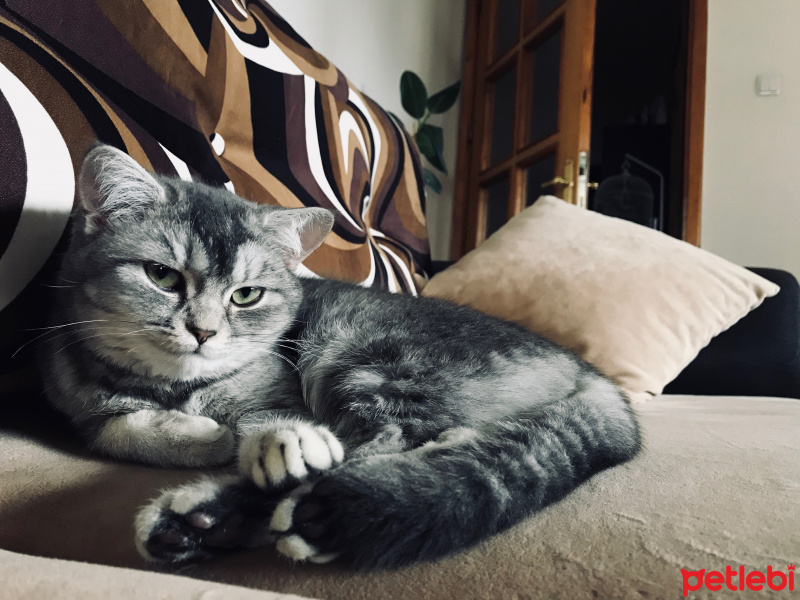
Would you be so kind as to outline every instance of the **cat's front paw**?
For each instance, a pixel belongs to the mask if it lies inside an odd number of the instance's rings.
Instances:
[[[144,409],[108,418],[102,426],[92,444],[93,449],[116,458],[139,460],[146,463],[169,467],[208,467],[229,464],[235,456],[236,438],[232,430],[226,425],[207,417],[187,414],[177,410]]]
[[[165,492],[140,510],[135,520],[136,546],[141,556],[150,562],[177,562],[208,557],[236,547],[268,544],[274,540],[267,527],[268,521],[274,507],[274,500],[271,504],[259,489],[232,477],[217,479],[205,479]]]
[[[300,482],[306,479],[311,475],[331,468],[341,463],[344,457],[344,450],[340,442],[327,428],[297,421],[276,423],[263,430],[245,437],[240,444],[239,455],[239,469],[244,476],[249,478],[262,489]]]
[[[190,423],[185,432],[189,437],[186,452],[181,453],[181,457],[176,457],[176,462],[182,461],[186,466],[195,467],[219,466],[230,464],[235,457],[236,447],[236,439],[234,433],[227,425],[218,423],[209,418],[198,416],[189,416]]]

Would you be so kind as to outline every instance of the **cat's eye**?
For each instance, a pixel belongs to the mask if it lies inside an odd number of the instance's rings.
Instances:
[[[157,263],[146,263],[145,270],[149,278],[158,286],[166,290],[174,291],[182,285],[183,279],[181,275],[178,271]]]
[[[264,291],[262,288],[252,287],[243,287],[233,292],[231,299],[234,304],[241,307],[253,305],[262,297]]]

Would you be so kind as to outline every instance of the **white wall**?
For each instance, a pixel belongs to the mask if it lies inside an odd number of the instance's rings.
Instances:
[[[800,277],[800,0],[709,0],[708,63],[705,132],[702,226],[702,246],[739,264],[783,268]],[[403,117],[397,82],[403,70],[412,69],[435,91],[461,77],[465,0],[270,0],[272,4],[309,43],[333,61],[358,86],[387,109]],[[451,226],[453,179],[458,122],[458,108],[432,122],[445,127],[445,154],[451,172],[441,196],[429,193],[428,212],[433,257],[448,258]],[[780,97],[757,97],[754,88],[757,74],[776,71],[783,77]]]
[[[800,279],[800,0],[709,0],[708,49],[702,220],[702,247],[741,265],[784,268]],[[782,87],[779,97],[758,97],[755,92],[755,78],[764,72],[782,75]]]
[[[388,110],[406,119],[406,126],[410,131],[413,120],[402,109],[399,92],[399,81],[403,70],[411,70],[417,73],[427,85],[430,94],[462,78],[462,52],[465,17],[465,0],[269,0],[271,5],[318,51],[327,57],[360,89]],[[449,177],[440,177],[445,185],[441,195],[428,192],[428,221],[433,257],[439,259],[448,258],[452,215],[452,199],[458,126],[459,104],[445,115],[432,118],[429,123],[445,127],[445,159],[450,173]]]

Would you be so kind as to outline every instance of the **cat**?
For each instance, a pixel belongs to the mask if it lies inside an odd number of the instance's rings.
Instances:
[[[85,158],[78,181],[80,199],[60,273],[64,286],[40,361],[50,403],[69,417],[93,450],[111,457],[170,467],[212,467],[237,461],[239,475],[211,477],[165,492],[136,516],[136,545],[147,561],[175,562],[210,556],[238,547],[271,544],[290,559],[323,562],[339,557],[360,570],[395,567],[449,555],[509,527],[565,495],[597,472],[632,459],[642,446],[637,421],[622,390],[575,354],[517,325],[441,300],[394,294],[339,281],[296,277],[295,270],[323,241],[333,227],[333,214],[322,208],[285,209],[251,203],[222,188],[152,175],[119,149],[99,144]]]

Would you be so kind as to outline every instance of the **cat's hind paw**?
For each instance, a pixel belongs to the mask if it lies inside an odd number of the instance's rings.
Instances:
[[[135,521],[136,547],[142,557],[151,562],[179,562],[211,556],[236,547],[260,545],[270,543],[275,539],[269,534],[267,523],[275,503],[266,503],[262,493],[250,484],[244,485],[236,478],[229,477],[220,479],[206,479],[171,490],[166,491],[139,511]]]
[[[242,440],[239,451],[239,469],[243,476],[250,478],[256,485],[263,489],[301,482],[313,474],[327,470],[341,463],[344,457],[344,448],[335,436],[327,428],[298,421],[275,423],[266,429],[249,435]]]
[[[326,487],[323,482],[318,493],[315,483],[306,483],[295,489],[280,502],[273,513],[270,525],[271,534],[277,538],[276,549],[285,556],[296,561],[308,561],[316,563],[330,562],[338,557],[339,553],[330,547],[330,541],[327,536],[333,515],[325,501]]]

